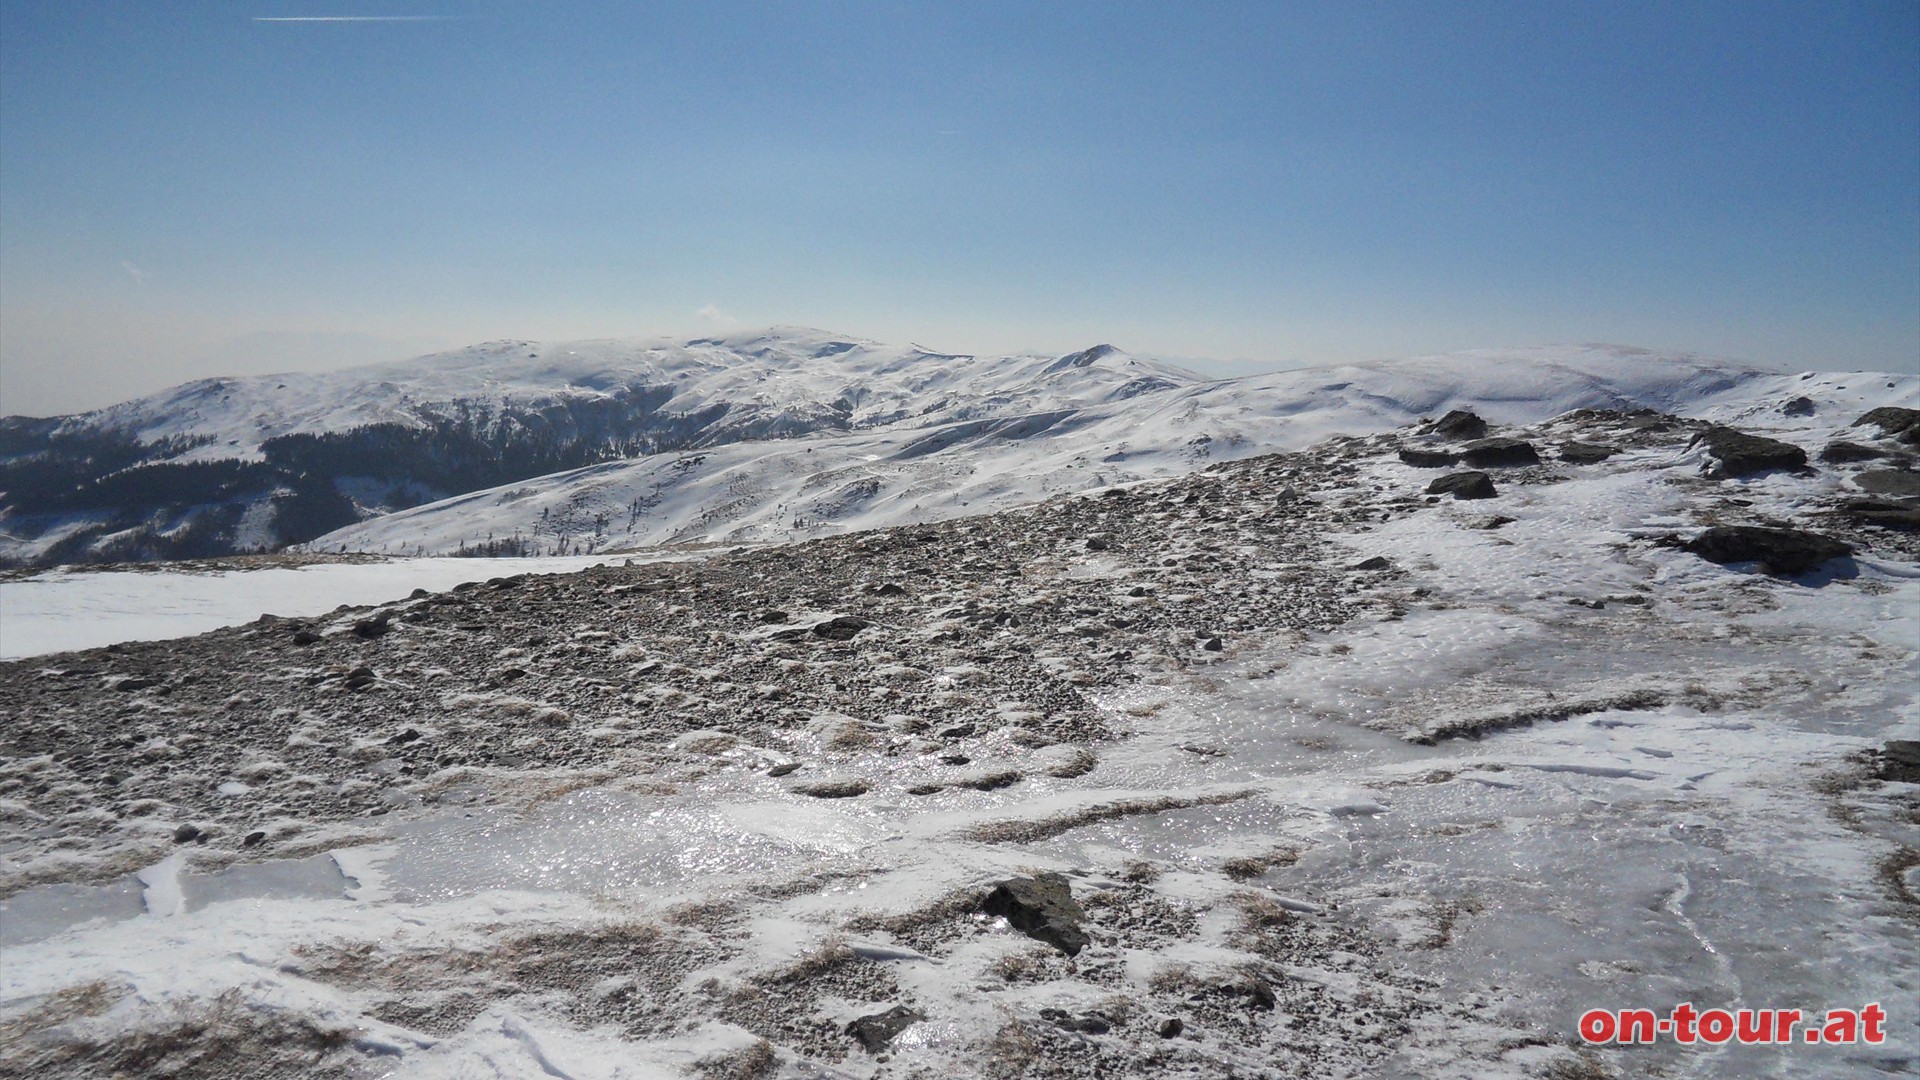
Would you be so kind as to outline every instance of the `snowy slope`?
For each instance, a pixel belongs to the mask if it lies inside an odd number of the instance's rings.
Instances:
[[[696,453],[652,455],[481,491],[368,521],[318,538],[311,550],[440,553],[516,536],[552,553],[685,542],[769,542],[1006,509],[1055,494],[1191,471],[1214,461],[1305,447],[1335,435],[1363,435],[1466,407],[1497,423],[1532,423],[1578,408],[1649,408],[1729,421],[1764,415],[1779,423],[1778,403],[1798,394],[1817,394],[1827,405],[1801,426],[1838,429],[1874,405],[1920,403],[1920,378],[1855,374],[1780,375],[1717,360],[1607,345],[1474,352],[1327,368],[1311,368],[1187,386],[1077,407],[1067,395],[1027,398],[1050,408],[1025,415],[904,430],[896,427],[782,443],[738,443]]]
[[[119,405],[64,418],[59,430],[108,429],[131,432],[147,442],[185,435],[213,440],[189,455],[195,459],[257,456],[261,443],[280,435],[338,432],[378,422],[414,426],[462,401],[505,413],[568,400],[607,399],[649,388],[661,390],[650,410],[679,415],[727,407],[704,441],[722,441],[731,434],[781,435],[828,427],[867,427],[909,421],[928,422],[1096,404],[1199,380],[1194,374],[1099,346],[1068,356],[973,357],[933,353],[916,346],[892,346],[805,328],[780,327],[710,339],[613,339],[552,343],[497,341],[404,361],[332,372],[199,380]]]
[[[755,440],[771,441],[1098,408],[1195,384],[1198,376],[1101,345],[1064,356],[960,357],[791,327],[709,339],[491,343],[403,362],[329,373],[203,380],[106,409],[55,419],[0,418],[0,565],[169,560],[268,551],[402,508],[606,461]]]

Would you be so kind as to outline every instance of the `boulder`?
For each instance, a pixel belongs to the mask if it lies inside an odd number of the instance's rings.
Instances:
[[[1457,455],[1449,452],[1414,449],[1400,449],[1398,453],[1399,460],[1408,465],[1421,468],[1441,468],[1454,466],[1459,460]]]
[[[1873,409],[1863,415],[1850,426],[1878,426],[1883,436],[1898,436],[1910,434],[1920,428],[1920,410],[1898,407],[1886,406]]]
[[[852,1037],[870,1054],[876,1054],[884,1050],[894,1037],[911,1025],[926,1019],[924,1015],[905,1006],[896,1006],[886,1012],[860,1017],[849,1023],[844,1031]]]
[[[1607,445],[1574,441],[1563,445],[1560,449],[1559,456],[1561,460],[1571,464],[1582,465],[1599,463],[1620,452],[1618,448]]]
[[[1460,457],[1463,462],[1476,468],[1531,465],[1540,463],[1540,459],[1534,447],[1524,440],[1509,438],[1491,438],[1473,441],[1463,446]]]
[[[1753,562],[1761,564],[1768,573],[1793,576],[1811,570],[1833,559],[1851,555],[1854,550],[1849,544],[1831,537],[1802,530],[1749,526],[1712,526],[1696,537],[1681,544],[1684,549],[1717,564]]]
[[[1850,463],[1878,459],[1886,456],[1885,451],[1848,441],[1836,440],[1828,444],[1819,455],[1821,461],[1829,463]]]
[[[1906,498],[1920,497],[1920,472],[1892,469],[1879,469],[1860,472],[1852,478],[1855,485],[1871,494]]]
[[[1708,454],[1718,462],[1711,475],[1722,477],[1750,475],[1774,470],[1804,468],[1807,463],[1806,453],[1800,447],[1777,440],[1753,435],[1729,427],[1715,426],[1696,436],[1695,442],[1705,442]]]
[[[1782,404],[1780,408],[1782,415],[1790,417],[1806,417],[1814,415],[1816,410],[1815,402],[1811,398],[1804,396],[1797,396]]]
[[[1899,782],[1920,783],[1920,741],[1910,740],[1888,740],[1881,751],[1878,775],[1880,779]]]
[[[1495,497],[1497,492],[1489,476],[1485,472],[1468,471],[1448,474],[1434,479],[1425,490],[1431,495],[1452,495],[1459,500],[1485,499]]]
[[[852,616],[840,616],[815,625],[811,629],[814,635],[831,641],[844,641],[852,639],[857,634],[871,625],[868,621]]]
[[[1842,503],[1837,512],[1842,516],[1857,524],[1906,531],[1920,530],[1920,500],[1874,499],[1854,499]]]
[[[1077,955],[1090,940],[1081,927],[1086,913],[1073,898],[1067,879],[1058,873],[1045,872],[1031,877],[1018,877],[996,883],[979,908],[985,914],[1005,918],[1011,926],[1030,937],[1048,944],[1069,956]]]
[[[1469,411],[1456,409],[1449,412],[1433,425],[1432,432],[1445,437],[1455,439],[1478,439],[1486,436],[1487,424],[1482,418]]]

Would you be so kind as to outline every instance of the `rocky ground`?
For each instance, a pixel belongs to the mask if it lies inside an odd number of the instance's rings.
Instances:
[[[1676,550],[1760,572],[1829,574],[1850,555],[1915,563],[1914,417],[1886,415],[1831,446],[1800,449],[1663,414],[1582,411],[1527,430],[1489,431],[1470,416],[1006,513],[668,563],[491,580],[310,620],[271,618],[187,640],[131,644],[0,665],[0,898],[139,879],[153,914],[154,867],[200,876],[391,842],[415,823],[473,811],[526,819],[603,795],[623,805],[748,790],[803,814],[815,802],[897,816],[949,815],[948,837],[998,871],[859,895],[867,883],[912,875],[874,850],[771,873],[765,865],[550,918],[482,917],[382,936],[316,932],[271,959],[278,977],[321,988],[358,1013],[267,1007],[243,992],[161,1003],[110,976],[0,1002],[0,1075],[382,1075],[399,1045],[428,1049],[502,1007],[641,1045],[705,1033],[682,1067],[707,1076],[838,1075],[906,1076],[1347,1075],[1421,1058],[1425,1046],[1462,1073],[1496,1062],[1543,1077],[1609,1076],[1613,1067],[1555,1031],[1497,1016],[1501,989],[1449,987],[1409,957],[1445,950],[1474,907],[1432,898],[1396,917],[1279,887],[1313,841],[1276,832],[1262,846],[1204,864],[1118,847],[1060,873],[1047,844],[1123,821],[1199,822],[1270,796],[1229,769],[1209,783],[1113,786],[1100,770],[1155,724],[1156,693],[1338,647],[1343,628],[1394,622],[1421,608],[1463,604],[1391,554],[1357,558],[1351,539],[1409,519],[1498,533],[1511,492],[1569,482],[1592,470],[1657,467],[1687,502],[1686,520],[1639,530],[1621,557]],[[1738,694],[1691,678],[1458,704],[1443,693],[1372,713],[1355,726],[1428,745],[1601,712],[1680,706],[1708,712]],[[1789,504],[1755,498],[1733,478],[1796,472],[1809,480]],[[1636,618],[1665,597],[1625,588],[1566,599]],[[1165,748],[1188,771],[1236,754],[1236,746],[1199,742]],[[1756,572],[1735,596],[1758,596],[1778,580]]]

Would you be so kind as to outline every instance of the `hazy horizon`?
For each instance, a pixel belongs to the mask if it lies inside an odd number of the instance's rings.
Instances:
[[[487,340],[665,336],[792,323],[962,353],[1065,352],[1103,341],[1223,374],[1474,349],[1599,341],[1719,356],[1777,369],[1920,369],[1920,7],[1902,2],[1545,6],[1528,4],[1134,5],[577,5],[536,10],[488,0],[357,16],[287,3],[0,5],[0,414],[50,415],[110,404],[197,377],[320,369],[397,359]]]

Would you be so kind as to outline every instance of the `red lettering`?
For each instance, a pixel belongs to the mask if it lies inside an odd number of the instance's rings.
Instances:
[[[1761,1044],[1769,1041],[1773,1024],[1773,1010],[1764,1010],[1743,1009],[1738,1012],[1738,1040],[1742,1045]]]
[[[1859,1023],[1858,1016],[1851,1009],[1832,1009],[1827,1012],[1827,1021],[1822,1032],[1821,1042],[1851,1044],[1857,1040]]]
[[[1775,1014],[1775,1020],[1774,1043],[1790,1043],[1794,1027],[1802,1020],[1803,1016],[1801,1010],[1795,1009],[1777,1010]]]
[[[1622,1010],[1619,1014],[1619,1031],[1616,1040],[1622,1043],[1654,1043],[1657,1029],[1656,1017],[1652,1010],[1638,1009],[1640,1010]]]
[[[1731,1013],[1722,1009],[1710,1009],[1699,1016],[1699,1037],[1709,1044],[1722,1044],[1732,1039],[1735,1029],[1735,1022]]]
[[[1612,1042],[1616,1036],[1617,1027],[1614,1015],[1606,1009],[1594,1009],[1586,1012],[1579,1019],[1578,1030],[1582,1039],[1590,1043],[1605,1043]]]
[[[1884,1042],[1885,1036],[1883,1025],[1887,1015],[1878,1003],[1870,1003],[1861,1009],[1861,1016],[1864,1022],[1863,1040],[1868,1043],[1877,1045]]]
[[[1675,1040],[1682,1044],[1692,1044],[1695,1040],[1694,1022],[1697,1015],[1690,1002],[1677,1005],[1672,1012]]]

